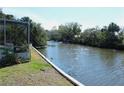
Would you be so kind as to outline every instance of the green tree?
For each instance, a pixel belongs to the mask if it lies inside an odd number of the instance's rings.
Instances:
[[[42,46],[46,45],[47,41],[47,34],[44,29],[45,28],[41,27],[41,25],[36,23],[32,23],[31,37],[31,41],[33,45],[34,46],[38,47],[42,47]]]
[[[47,34],[43,27],[41,27],[41,25],[32,21],[29,17],[22,17],[20,20],[24,22],[30,22],[31,34],[30,32],[31,37],[30,38],[32,45],[37,47],[44,46],[46,45],[47,41]]]
[[[120,28],[119,26],[112,22],[112,23],[109,24],[108,29],[109,32],[119,32]]]
[[[5,17],[6,19],[11,20],[15,20],[15,19],[14,15],[8,14],[6,14]]]
[[[90,28],[85,30],[83,31],[85,32],[81,33],[81,37],[80,38],[81,42],[80,43],[82,44],[94,46],[98,46],[100,42],[100,32],[99,34],[100,30],[99,28]]]
[[[69,42],[74,43],[76,38],[80,35],[81,29],[81,25],[80,25],[77,23],[67,23],[69,24],[61,25],[59,26],[58,30],[61,35],[61,40],[64,42]]]
[[[119,31],[120,31],[120,27],[114,23],[110,23],[108,27],[108,29],[106,33],[106,47],[108,47],[112,48],[116,47],[116,46],[118,42],[118,35],[117,36],[116,33],[118,34]]]
[[[60,41],[61,39],[61,35],[57,29],[56,27],[53,27],[51,31],[48,32],[50,33],[48,33],[51,40]]]

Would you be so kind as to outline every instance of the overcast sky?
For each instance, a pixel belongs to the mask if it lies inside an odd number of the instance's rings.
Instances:
[[[67,23],[72,22],[77,22],[82,25],[82,29],[84,29],[97,26],[103,27],[101,26],[107,25],[111,22],[114,22],[121,26],[124,26],[124,8],[97,8],[99,7],[95,8],[77,8],[60,8],[54,7],[56,8],[48,8],[42,7],[40,8],[2,8],[4,13],[12,14],[17,18],[19,18],[25,16],[29,16],[32,20],[36,22],[41,23],[41,24],[45,29],[49,29],[49,30],[54,26],[58,26],[58,25]]]

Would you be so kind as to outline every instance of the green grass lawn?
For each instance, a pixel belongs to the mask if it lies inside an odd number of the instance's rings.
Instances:
[[[16,65],[3,68],[0,69],[0,85],[3,84],[5,84],[11,81],[12,80],[13,80],[17,77],[21,77],[27,75],[31,73],[34,74],[32,73],[36,73],[43,70],[47,69],[47,68],[51,67],[48,63],[44,62],[44,61],[41,57],[37,56],[36,52],[33,52],[36,50],[31,50],[31,62],[26,63],[22,64],[20,64]]]
[[[56,71],[51,65],[44,61],[42,57],[40,56],[39,55],[34,49],[31,49],[31,62],[15,65],[3,68],[0,69],[0,85],[5,85],[3,86],[7,85],[11,86],[12,85],[16,86],[17,85],[24,85],[22,86],[29,85],[44,85],[42,86],[46,85],[48,86],[52,85],[56,86],[54,85],[69,85],[73,86],[73,84],[71,83]]]

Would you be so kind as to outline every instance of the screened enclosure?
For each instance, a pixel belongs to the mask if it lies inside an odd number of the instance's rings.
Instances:
[[[22,61],[26,61],[30,60],[30,23],[28,22],[19,21],[15,20],[8,20],[4,18],[5,19],[0,19],[0,59],[2,59],[5,55],[6,53],[4,52],[8,51],[8,53],[14,53],[17,57],[17,59],[20,59]]]

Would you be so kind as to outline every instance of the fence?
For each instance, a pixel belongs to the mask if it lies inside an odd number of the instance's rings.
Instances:
[[[1,55],[0,60],[6,55],[3,52],[7,51],[5,50],[9,50],[9,51],[14,53],[17,54],[17,57],[25,60],[30,60],[30,47],[29,49],[30,45],[30,24],[29,22],[25,22],[16,20],[9,20],[5,18],[4,19],[0,19],[0,57]]]

